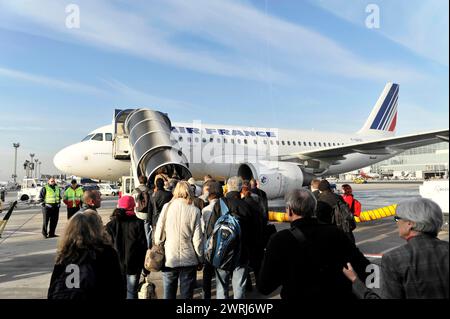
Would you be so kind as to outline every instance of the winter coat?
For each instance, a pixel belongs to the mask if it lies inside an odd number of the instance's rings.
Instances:
[[[199,209],[193,205],[188,203],[183,199],[176,199],[165,205],[157,223],[155,235],[155,244],[158,245],[161,243],[161,235],[164,229],[166,235],[165,246],[165,266],[169,268],[189,267],[198,265],[203,263],[204,244],[203,243],[203,234],[201,230],[201,214]],[[164,220],[166,222],[163,229]]]
[[[135,215],[127,216],[123,210],[121,215],[112,217],[112,219],[106,226],[108,233],[112,236],[113,245],[118,254],[123,275],[133,275],[140,274],[143,268],[146,253],[148,246],[144,226],[144,222],[136,217]]]

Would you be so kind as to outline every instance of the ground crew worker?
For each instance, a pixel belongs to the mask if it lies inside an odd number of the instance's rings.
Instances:
[[[43,222],[42,235],[46,238],[51,238],[58,237],[55,233],[59,218],[59,210],[61,202],[61,189],[56,185],[56,181],[54,178],[50,178],[47,185],[42,188],[39,198],[42,204],[43,218]],[[48,225],[50,222],[50,228],[48,232]]]
[[[82,187],[78,185],[76,180],[72,180],[71,185],[65,192],[64,195],[64,202],[67,206],[67,219],[69,219],[81,209],[84,192]]]

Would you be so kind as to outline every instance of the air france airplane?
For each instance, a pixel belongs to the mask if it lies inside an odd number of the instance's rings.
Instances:
[[[219,180],[224,180],[231,176],[238,175],[246,179],[254,178],[259,180],[262,189],[267,193],[269,198],[277,198],[282,196],[288,191],[310,183],[312,178],[330,176],[360,169],[392,157],[408,149],[449,140],[449,129],[395,137],[399,91],[399,84],[387,83],[366,122],[358,132],[347,134],[277,129],[243,127],[189,123],[170,123],[168,138],[185,163],[180,162],[183,169],[187,168],[182,175],[199,179],[208,174]],[[64,173],[89,178],[114,181],[133,172],[137,174],[152,174],[162,167],[164,160],[147,159],[152,150],[151,142],[152,129],[142,130],[138,126],[149,119],[140,121],[128,132],[131,138],[141,131],[140,135],[130,142],[129,150],[124,153],[135,154],[133,165],[133,156],[116,156],[115,144],[120,136],[117,130],[117,123],[96,129],[80,142],[64,149],[55,156],[54,161],[55,166]],[[150,139],[148,150],[141,151],[142,146],[138,146],[146,137]],[[151,110],[140,109],[134,110],[133,116],[143,115]],[[151,170],[139,169],[147,155],[146,166],[153,165]]]

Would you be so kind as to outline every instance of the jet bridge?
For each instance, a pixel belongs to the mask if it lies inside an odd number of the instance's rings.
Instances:
[[[131,160],[131,174],[137,183],[137,178],[142,175],[147,176],[151,182],[157,175],[162,173],[171,176],[175,173],[182,179],[190,178],[192,175],[189,169],[189,164],[187,158],[182,152],[177,141],[171,138],[171,122],[167,114],[148,109],[115,110],[114,122],[115,134],[113,146],[113,155],[116,160]]]

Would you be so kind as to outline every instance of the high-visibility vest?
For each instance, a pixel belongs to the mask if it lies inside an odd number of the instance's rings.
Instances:
[[[61,196],[60,189],[57,185],[54,190],[48,185],[45,186],[46,191],[45,202],[47,204],[59,204],[61,199],[60,196]]]
[[[78,187],[78,188],[74,190],[72,187],[70,187],[65,191],[65,195],[64,197],[65,201],[68,201],[72,206],[73,207],[77,207],[81,204],[84,192],[82,188],[83,187]]]

